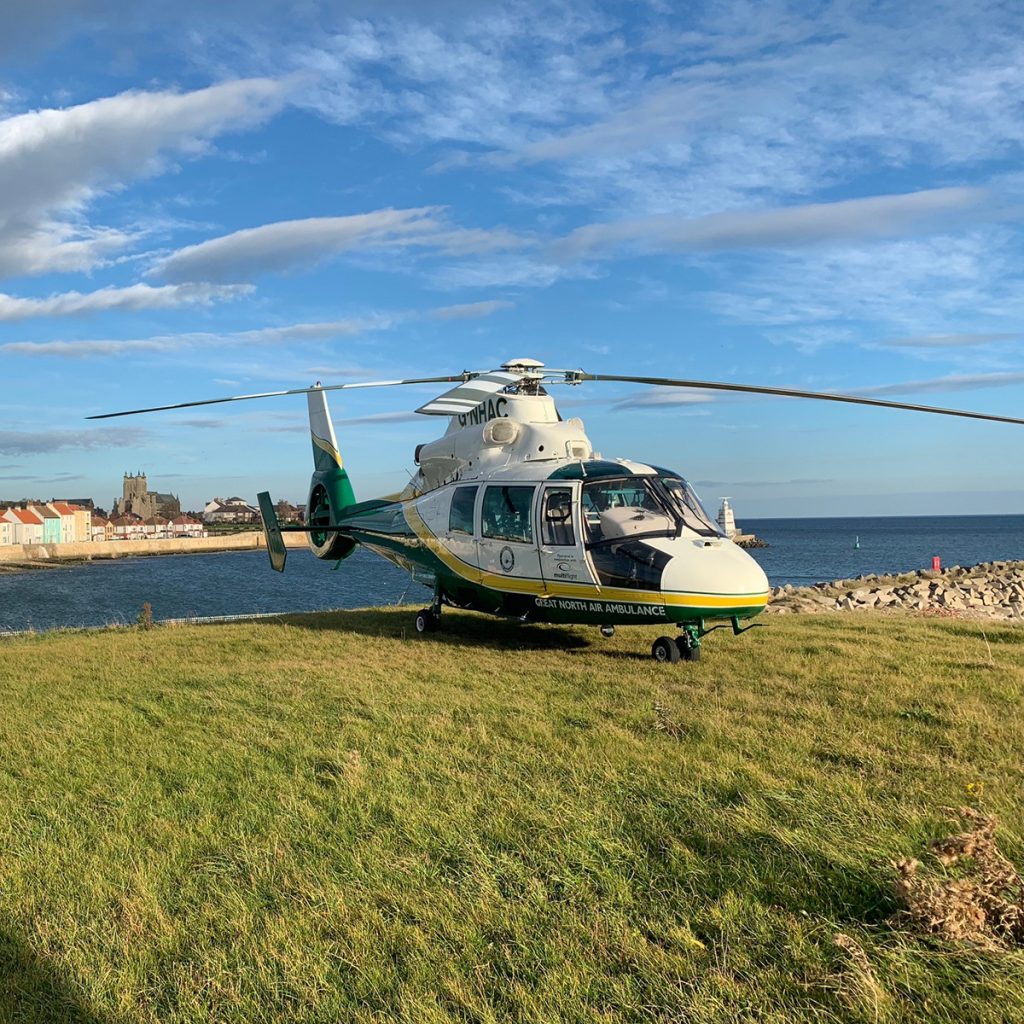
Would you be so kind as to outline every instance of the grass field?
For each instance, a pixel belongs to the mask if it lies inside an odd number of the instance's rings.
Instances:
[[[1024,952],[993,953],[919,937],[892,926],[891,861],[948,832],[938,808],[974,800],[1001,817],[1000,840],[1007,855],[1024,863],[1024,631],[1019,627],[864,615],[778,618],[738,639],[721,632],[707,638],[702,663],[657,668],[645,655],[657,630],[625,630],[605,641],[593,630],[525,627],[449,612],[442,633],[417,638],[406,611],[369,611],[233,624],[15,637],[0,644],[0,1022],[51,1022],[716,1021],[1024,1022]],[[854,940],[854,955],[834,943],[837,932]]]

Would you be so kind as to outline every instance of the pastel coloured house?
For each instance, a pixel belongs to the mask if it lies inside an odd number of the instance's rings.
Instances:
[[[45,505],[31,506],[31,510],[35,512],[43,521],[43,535],[42,544],[61,543],[61,529],[62,523],[60,514]]]
[[[79,539],[76,535],[75,509],[64,502],[56,502],[47,503],[47,508],[57,513],[60,517],[60,543],[72,543]]]
[[[22,545],[43,543],[44,531],[43,518],[30,508],[10,508],[4,514],[4,518],[13,524],[13,543]]]

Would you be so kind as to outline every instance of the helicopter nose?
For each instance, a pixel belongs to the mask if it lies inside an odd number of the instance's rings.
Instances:
[[[723,599],[737,597],[737,604],[746,607],[766,604],[768,598],[769,582],[761,566],[743,549],[728,541],[703,541],[683,540],[673,542],[671,560],[665,568],[662,587],[667,591],[715,596]]]

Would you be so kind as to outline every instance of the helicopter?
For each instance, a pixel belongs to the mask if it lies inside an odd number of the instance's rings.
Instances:
[[[437,630],[444,607],[470,609],[531,623],[594,624],[609,638],[619,625],[664,625],[669,632],[654,641],[650,654],[660,664],[699,660],[703,637],[730,626],[736,636],[760,624],[746,622],[762,612],[771,596],[768,580],[758,562],[725,535],[685,478],[669,469],[623,458],[607,459],[594,450],[580,418],[562,418],[548,388],[601,381],[801,398],[905,410],[1024,425],[1024,419],[841,394],[719,382],[585,373],[582,369],[548,369],[538,359],[513,358],[496,369],[443,376],[325,385],[213,399],[89,416],[95,419],[289,395],[306,394],[314,464],[304,525],[281,525],[268,491],[258,495],[271,568],[283,573],[287,557],[284,533],[303,532],[316,558],[340,563],[361,546],[391,561],[433,592],[433,601],[414,616],[417,633]],[[415,448],[416,472],[400,493],[358,502],[339,449],[327,399],[327,391],[444,383],[456,385],[414,411],[450,420],[443,436]]]

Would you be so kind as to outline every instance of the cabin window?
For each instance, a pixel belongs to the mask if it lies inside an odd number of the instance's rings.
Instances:
[[[472,535],[474,531],[474,509],[478,490],[477,486],[457,487],[452,496],[449,521],[449,532],[460,532]]]
[[[568,488],[549,488],[545,491],[542,518],[542,542],[547,545],[563,547],[576,545],[572,515],[573,511],[572,490]]]
[[[533,538],[531,522],[531,513],[534,491],[532,486],[492,486],[486,487],[482,510],[482,536],[488,538],[530,543]]]

